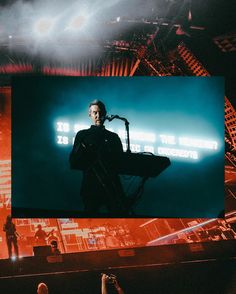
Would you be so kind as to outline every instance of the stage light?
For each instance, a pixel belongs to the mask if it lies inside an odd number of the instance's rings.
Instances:
[[[55,23],[55,19],[51,18],[41,18],[35,23],[34,28],[34,32],[39,36],[46,36],[50,34],[53,28]]]
[[[154,218],[140,225],[139,227],[144,227],[144,226],[149,224],[155,221],[156,220],[158,219],[156,218]]]
[[[17,259],[17,257],[15,256],[11,256],[11,259],[14,263]]]
[[[147,245],[152,245],[157,242],[162,240],[167,239],[171,237],[173,237],[181,233],[185,233],[193,231],[198,228],[200,228],[207,224],[214,222],[214,221],[218,219],[214,218],[212,219],[210,219],[201,223],[199,223],[195,225],[188,228],[183,229],[166,235],[159,237],[154,240],[148,242]]]
[[[87,20],[87,17],[82,15],[78,15],[80,16],[73,17],[66,28],[65,27],[64,31],[77,31],[81,29],[85,24]]]

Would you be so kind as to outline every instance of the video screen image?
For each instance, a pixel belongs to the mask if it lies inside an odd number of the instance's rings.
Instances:
[[[107,113],[100,114],[106,130],[119,136],[124,156],[118,163],[119,169],[115,171],[119,174],[120,183],[129,206],[126,217],[215,217],[222,216],[224,211],[224,80],[220,77],[108,77],[32,77],[23,76],[12,78],[12,212],[15,217],[83,217],[85,208],[84,194],[81,198],[81,189],[88,166],[78,169],[71,169],[69,158],[78,131],[90,129],[94,122],[89,114],[89,104],[96,99],[104,103]],[[100,202],[100,196],[95,184],[91,181],[91,187],[95,187],[93,198]],[[107,213],[106,206],[101,206],[99,212],[102,216]],[[161,165],[163,159],[168,161],[168,164]],[[88,215],[94,217],[98,215]]]

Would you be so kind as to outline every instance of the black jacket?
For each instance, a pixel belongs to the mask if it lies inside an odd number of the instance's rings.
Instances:
[[[123,152],[122,144],[118,135],[105,129],[105,127],[96,126],[92,125],[89,129],[79,131],[76,135],[73,148],[70,157],[70,165],[72,169],[78,169],[83,171],[83,178],[81,190],[81,195],[84,199],[89,198],[98,201],[102,204],[107,203],[112,200],[117,201],[119,197],[123,198],[123,192],[117,170],[117,166],[119,159]]]

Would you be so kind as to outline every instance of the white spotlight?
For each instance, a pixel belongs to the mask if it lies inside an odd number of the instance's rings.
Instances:
[[[35,33],[41,36],[45,36],[49,34],[52,30],[55,23],[55,20],[51,18],[41,18],[35,23],[34,28]]]
[[[65,27],[65,31],[77,31],[81,29],[85,24],[87,20],[87,17],[83,15],[78,15],[80,16],[73,17],[70,21],[66,28]]]

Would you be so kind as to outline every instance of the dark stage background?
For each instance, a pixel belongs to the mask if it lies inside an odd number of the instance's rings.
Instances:
[[[73,129],[75,124],[90,125],[88,114],[88,103],[95,99],[101,99],[107,106],[108,114],[116,114],[126,117],[130,123],[130,132],[139,132],[155,134],[155,141],[140,142],[140,138],[131,138],[131,143],[142,151],[145,144],[154,148],[154,153],[158,155],[159,148],[171,148],[182,149],[197,153],[198,159],[189,157],[169,156],[172,165],[156,178],[150,178],[146,183],[143,196],[136,206],[134,212],[138,215],[168,217],[215,217],[222,213],[224,206],[224,82],[222,77],[161,77],[106,78],[98,77],[26,77],[14,77],[12,81],[13,96],[12,111],[12,166],[13,170],[12,197],[13,214],[14,208],[39,209],[48,209],[52,218],[53,211],[61,210],[70,212],[83,209],[82,202],[79,196],[81,178],[82,172],[70,170],[68,159],[75,133]],[[193,146],[180,146],[177,141],[181,137],[185,137],[217,142],[217,147],[206,148]],[[122,180],[129,193],[137,187],[140,179],[122,176]],[[120,121],[105,122],[107,128],[124,130],[124,124]],[[58,122],[69,124],[69,130],[61,133],[58,127]],[[61,145],[62,140],[58,136],[68,137]],[[170,143],[173,138],[175,142]],[[133,185],[129,187],[132,180]]]

